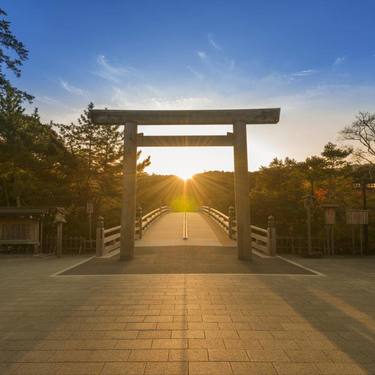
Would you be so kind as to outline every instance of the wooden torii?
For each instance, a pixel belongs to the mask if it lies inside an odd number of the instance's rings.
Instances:
[[[120,260],[131,260],[134,256],[135,225],[136,211],[136,183],[137,147],[210,146],[232,146],[234,151],[235,202],[237,225],[237,246],[239,259],[251,259],[251,252],[250,214],[246,124],[277,124],[280,116],[280,108],[260,109],[204,110],[119,110],[97,109],[90,111],[90,118],[94,124],[109,125],[124,125],[124,177],[123,202],[121,218],[121,233]],[[138,125],[220,125],[233,124],[233,132],[226,135],[212,136],[145,136],[137,131]]]

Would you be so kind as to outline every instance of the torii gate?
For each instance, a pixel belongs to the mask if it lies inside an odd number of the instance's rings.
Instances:
[[[249,191],[247,149],[247,137],[246,124],[273,124],[278,123],[280,115],[280,108],[267,108],[263,109],[206,110],[120,110],[96,109],[90,111],[90,118],[94,124],[111,125],[124,125],[124,178],[123,201],[121,222],[120,260],[131,260],[134,256],[135,225],[136,209],[136,181],[137,147],[206,146],[233,146],[234,154],[235,202],[237,225],[237,246],[239,259],[251,259],[251,245]],[[138,125],[220,125],[233,124],[233,132],[226,135],[212,136],[145,136],[137,132]]]

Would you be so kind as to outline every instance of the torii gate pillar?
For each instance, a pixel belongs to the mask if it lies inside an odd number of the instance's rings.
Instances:
[[[247,154],[247,138],[246,123],[239,121],[233,124],[233,136],[234,166],[235,192],[236,219],[237,227],[237,236],[238,258],[241,259],[250,259],[252,254],[251,249],[251,235],[250,218],[249,185],[248,163]]]
[[[120,260],[131,260],[134,256],[135,225],[136,213],[136,182],[137,160],[137,123],[133,122],[128,122],[124,128],[124,154],[123,189],[123,202],[121,216]]]

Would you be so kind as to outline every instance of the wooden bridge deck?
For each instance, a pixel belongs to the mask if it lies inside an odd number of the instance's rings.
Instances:
[[[136,241],[136,247],[147,247],[151,246],[155,247],[166,246],[219,246],[232,247],[236,246],[236,242],[228,238],[226,234],[214,223],[208,218],[200,213],[190,212],[186,213],[188,238],[183,240],[183,228],[185,213],[170,213],[161,217],[145,232],[141,240]]]

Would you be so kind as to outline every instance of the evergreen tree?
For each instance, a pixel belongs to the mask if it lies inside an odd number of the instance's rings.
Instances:
[[[24,61],[26,61],[28,57],[28,51],[22,42],[21,42],[15,37],[10,28],[10,22],[6,18],[7,15],[5,11],[0,8],[0,96],[6,96],[6,92],[10,89],[12,89],[23,99],[31,101],[33,97],[24,91],[14,88],[6,75],[6,69],[17,77],[20,77],[21,73],[21,67]]]
[[[72,123],[68,125],[58,125],[59,130],[67,148],[76,161],[75,167],[71,172],[71,178],[72,190],[75,191],[75,197],[74,204],[77,206],[85,206],[87,202],[92,202],[98,212],[102,211],[103,207],[120,206],[119,201],[121,199],[122,183],[121,179],[123,166],[123,134],[120,130],[119,126],[97,125],[92,122],[89,116],[89,111],[95,107],[91,102],[76,123]],[[149,157],[138,163],[137,169],[140,174],[145,169],[150,163]],[[137,156],[140,157],[140,151]]]

